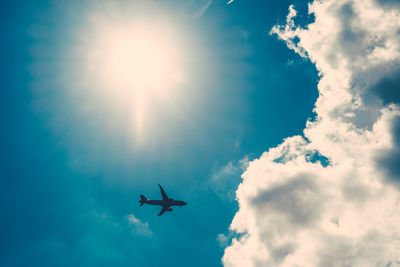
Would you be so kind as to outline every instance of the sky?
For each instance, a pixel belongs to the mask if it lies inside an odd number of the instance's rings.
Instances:
[[[11,1],[2,3],[0,66],[2,71],[0,153],[0,266],[354,266],[400,266],[399,207],[400,174],[399,163],[400,148],[399,123],[400,4],[397,0],[253,1],[179,0],[43,1]],[[158,217],[159,207],[138,205],[140,193],[151,199],[161,199],[158,184],[162,185],[170,197],[186,201],[188,205]]]

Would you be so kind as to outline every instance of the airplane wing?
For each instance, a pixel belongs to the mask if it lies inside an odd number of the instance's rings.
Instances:
[[[162,197],[164,201],[169,199],[167,195],[161,185],[159,184],[160,189]]]
[[[157,216],[160,216],[167,210],[164,206]]]

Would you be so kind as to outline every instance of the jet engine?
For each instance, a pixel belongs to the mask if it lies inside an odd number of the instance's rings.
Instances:
[[[169,208],[168,211],[172,211],[172,208]]]

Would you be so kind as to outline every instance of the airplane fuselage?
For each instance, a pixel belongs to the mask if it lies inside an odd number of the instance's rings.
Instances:
[[[165,201],[163,200],[148,200],[144,201],[144,204],[155,205],[164,206],[162,207],[179,206],[184,206],[188,204],[184,201],[178,200],[169,199]]]

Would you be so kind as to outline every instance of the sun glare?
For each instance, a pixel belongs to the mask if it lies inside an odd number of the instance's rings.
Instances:
[[[79,73],[88,92],[93,92],[92,97],[100,100],[101,105],[106,105],[108,110],[120,115],[114,115],[114,119],[125,120],[124,124],[134,136],[136,143],[142,143],[152,130],[150,125],[156,125],[161,113],[165,113],[167,109],[162,107],[178,98],[186,77],[183,55],[183,50],[178,32],[173,26],[165,23],[161,20],[134,19],[128,16],[107,16],[95,14],[91,16],[89,24],[80,34],[81,43],[80,56],[83,65],[78,67],[84,73]]]
[[[136,95],[149,94],[165,94],[167,90],[175,85],[182,79],[182,76],[179,64],[179,51],[177,51],[177,46],[169,36],[165,35],[161,30],[143,25],[112,25],[102,30],[102,34],[94,45],[91,56],[91,62],[96,64],[97,71],[107,87],[119,90],[128,90]]]

